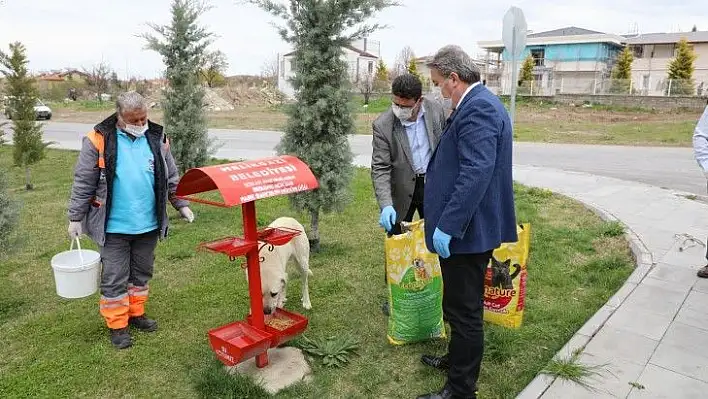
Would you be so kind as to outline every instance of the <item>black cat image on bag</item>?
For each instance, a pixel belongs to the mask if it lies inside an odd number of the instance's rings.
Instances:
[[[511,259],[507,259],[506,261],[502,262],[493,257],[491,258],[492,280],[491,287],[498,287],[502,289],[513,289],[513,279],[517,277],[521,271],[521,266],[518,264],[514,264],[514,272],[510,276],[510,271]]]

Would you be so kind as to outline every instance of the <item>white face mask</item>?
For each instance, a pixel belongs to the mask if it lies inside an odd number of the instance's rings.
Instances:
[[[394,114],[401,122],[405,124],[407,123],[411,123],[410,119],[412,118],[413,114],[413,108],[403,108],[395,104],[392,105],[392,110]]]
[[[442,101],[442,105],[444,110],[450,110],[453,108],[452,103],[452,99],[450,98],[443,98]]]
[[[444,98],[440,87],[434,87],[432,91],[435,97],[436,98],[441,102],[444,110],[451,110],[452,108],[452,102],[451,98]]]
[[[125,129],[121,129],[125,132],[134,136],[135,137],[141,137],[147,132],[148,128],[148,124],[142,125],[134,125],[128,124],[126,123]]]

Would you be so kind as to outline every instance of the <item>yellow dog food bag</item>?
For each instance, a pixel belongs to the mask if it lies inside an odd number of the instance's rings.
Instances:
[[[517,227],[518,241],[514,243],[504,243],[494,251],[486,272],[485,281],[484,304],[484,320],[490,323],[512,328],[519,328],[522,324],[525,300],[527,273],[527,265],[530,247],[530,224],[522,224]]]
[[[390,310],[387,336],[390,344],[399,345],[447,337],[443,320],[442,301],[443,289],[442,276],[438,257],[427,250],[424,234],[424,220],[404,224],[404,233],[385,238],[385,245],[387,276]]]

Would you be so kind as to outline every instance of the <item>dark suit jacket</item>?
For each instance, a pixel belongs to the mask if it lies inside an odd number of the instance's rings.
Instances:
[[[502,242],[516,242],[517,237],[512,170],[512,127],[509,116],[501,101],[483,85],[478,85],[469,92],[451,115],[429,164],[426,176],[424,210],[426,218],[426,246],[433,252],[432,237],[436,227],[453,237],[450,246],[450,254],[469,254],[482,253],[499,247]]]
[[[410,207],[415,186],[416,179],[412,161],[412,153],[405,128],[389,108],[373,122],[372,156],[371,174],[377,201],[381,209],[387,206],[393,206],[397,214],[397,219],[396,223],[400,223]],[[444,126],[445,118],[441,104],[435,100],[424,98],[423,105],[425,110],[424,119],[429,140],[431,151],[435,150]]]

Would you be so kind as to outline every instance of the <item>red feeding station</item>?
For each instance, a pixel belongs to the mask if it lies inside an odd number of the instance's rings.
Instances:
[[[295,156],[281,156],[191,169],[180,179],[176,193],[177,197],[195,202],[222,207],[242,206],[244,237],[228,237],[200,244],[200,248],[224,254],[231,260],[246,255],[250,304],[250,315],[245,319],[210,330],[208,334],[211,347],[221,362],[230,367],[255,356],[257,365],[260,369],[268,364],[267,349],[276,347],[302,333],[307,328],[308,320],[305,316],[278,308],[270,317],[285,323],[266,325],[262,301],[259,251],[263,245],[278,246],[286,244],[302,232],[283,228],[268,228],[258,231],[255,207],[256,200],[318,189],[318,182],[307,165]],[[198,197],[194,195],[217,190],[221,196],[222,202]]]

